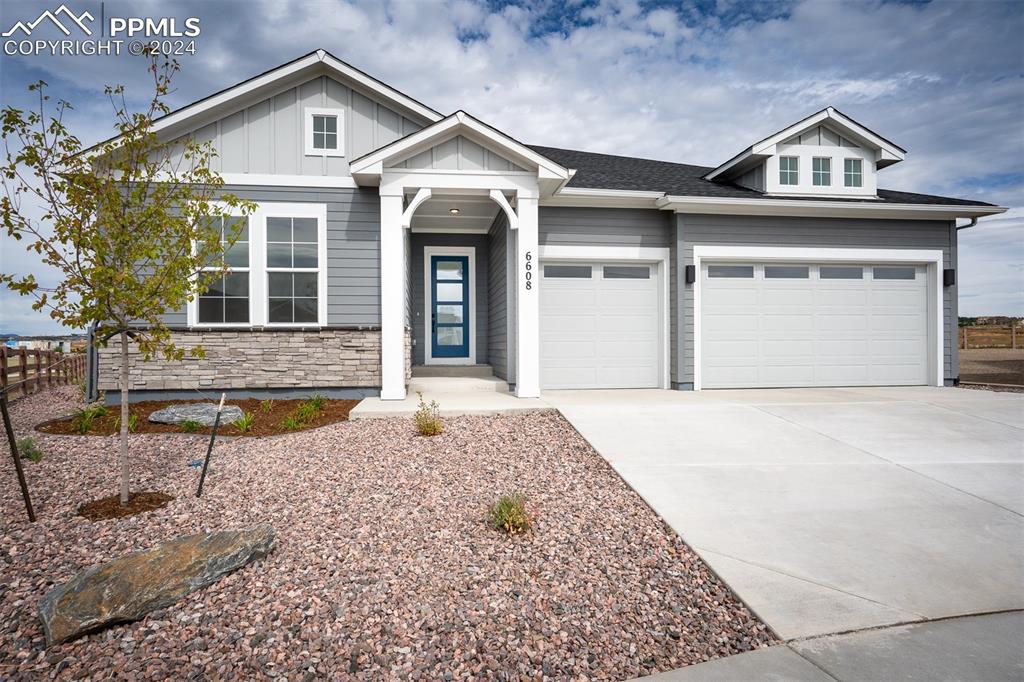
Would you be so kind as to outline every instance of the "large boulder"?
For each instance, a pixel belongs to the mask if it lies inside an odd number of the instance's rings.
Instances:
[[[274,547],[274,529],[264,524],[247,529],[233,530],[179,537],[149,550],[133,553],[84,570],[65,583],[51,589],[40,601],[39,612],[48,645],[64,642],[114,624],[139,620],[150,611],[168,606],[190,592],[208,585],[254,560],[265,558]]]
[[[160,410],[155,411],[149,415],[148,421],[157,423],[174,424],[180,424],[190,421],[195,422],[207,427],[212,427],[216,418],[217,408],[217,403],[190,403],[186,404],[173,404]],[[240,419],[243,415],[242,409],[236,405],[225,405],[222,411],[220,424],[228,424]]]

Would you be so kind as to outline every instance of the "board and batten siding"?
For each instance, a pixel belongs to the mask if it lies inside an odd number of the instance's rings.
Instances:
[[[273,174],[278,175],[349,176],[349,161],[421,129],[426,121],[413,120],[364,94],[330,77],[320,76],[237,111],[192,132],[192,137],[198,142],[210,142],[218,155],[210,162],[213,170],[223,173]],[[343,110],[344,156],[305,155],[305,111],[307,107]]]
[[[463,136],[458,135],[435,145],[429,149],[396,163],[392,167],[399,168],[453,170],[474,170],[527,172],[526,170],[503,156]]]
[[[488,283],[489,252],[488,234],[479,234],[412,233],[411,238],[411,278],[413,365],[424,365],[426,344],[425,291],[425,275],[424,246],[441,247],[447,246],[475,248],[475,270],[473,274],[473,308],[471,312],[476,324],[476,364],[486,364],[488,360]]]
[[[508,252],[507,216],[500,211],[488,233],[488,247],[487,254],[488,266],[487,307],[488,321],[487,355],[495,375],[509,382],[508,344],[509,298],[509,289],[507,260]]]
[[[331,327],[379,327],[380,323],[380,199],[376,188],[357,189],[299,188],[260,188],[248,186],[226,186],[222,189],[239,197],[261,203],[302,203],[327,204],[327,325]],[[164,319],[167,324],[176,327],[185,327],[187,323],[186,311],[182,309],[168,314]]]
[[[943,251],[943,268],[956,267],[955,228],[947,221],[870,220],[848,219],[677,214],[676,250],[682,254],[681,266],[693,264],[693,246],[698,245],[766,246],[816,248],[930,249]],[[678,321],[679,333],[672,353],[683,358],[681,365],[673,362],[672,383],[681,388],[692,388],[694,377],[694,308],[693,287],[683,284],[681,325]],[[943,291],[944,327],[944,379],[949,380],[959,375],[953,341],[957,338],[956,287],[945,287]]]

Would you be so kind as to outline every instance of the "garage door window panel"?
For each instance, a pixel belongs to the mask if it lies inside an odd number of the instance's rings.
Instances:
[[[754,277],[754,267],[746,265],[708,265],[708,278],[751,279]]]
[[[767,279],[809,279],[809,267],[805,266],[795,266],[781,265],[779,266],[765,266],[764,271],[764,277]]]
[[[604,266],[603,271],[603,277],[606,279],[650,279],[651,274],[649,266],[623,266],[617,265],[615,266]]]
[[[545,278],[576,279],[590,279],[592,276],[592,267],[588,265],[545,265],[543,269]]]
[[[863,267],[857,266],[820,266],[819,271],[819,278],[825,280],[858,280],[863,279]]]
[[[912,266],[898,266],[894,267],[891,266],[887,267],[873,267],[873,278],[876,280],[914,280],[916,277],[916,267]]]

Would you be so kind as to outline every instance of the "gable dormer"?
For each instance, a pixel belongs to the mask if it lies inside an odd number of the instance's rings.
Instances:
[[[902,160],[906,151],[829,106],[821,111],[758,142],[703,177],[710,181],[732,183],[773,196],[803,196],[877,198],[877,171]]]

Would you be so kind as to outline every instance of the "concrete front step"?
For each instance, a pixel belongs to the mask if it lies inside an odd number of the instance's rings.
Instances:
[[[416,365],[412,367],[412,378],[431,377],[458,377],[463,378],[468,377],[493,378],[493,367],[485,364],[479,364],[475,365]]]
[[[413,376],[408,385],[408,393],[415,396],[417,393],[430,394],[473,393],[471,392],[509,393],[508,383],[493,376],[477,377],[447,376],[417,377]]]

